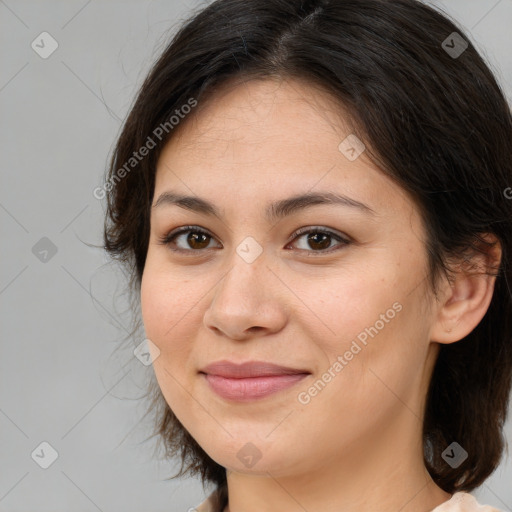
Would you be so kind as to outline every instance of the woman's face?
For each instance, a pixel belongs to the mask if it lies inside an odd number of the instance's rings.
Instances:
[[[319,91],[301,82],[264,80],[227,88],[185,120],[159,157],[151,219],[151,232],[141,291],[142,312],[146,335],[160,352],[153,366],[162,394],[181,423],[216,462],[234,471],[283,475],[305,472],[346,461],[354,468],[362,454],[373,456],[392,450],[398,458],[402,452],[421,457],[422,406],[438,346],[429,341],[434,318],[426,276],[425,236],[418,209],[404,191],[374,166],[352,138],[341,144],[351,133],[336,113],[337,103]],[[237,380],[200,373],[209,364],[223,360],[239,363],[257,361],[303,370],[305,375]],[[161,243],[172,231],[189,226],[189,231],[178,235],[165,244]],[[169,194],[191,197],[177,203]],[[311,195],[320,197],[288,202],[292,198]]]

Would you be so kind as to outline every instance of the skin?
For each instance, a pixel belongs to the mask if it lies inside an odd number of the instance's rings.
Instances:
[[[159,157],[153,206],[164,191],[198,196],[212,202],[220,210],[220,218],[166,203],[151,209],[151,231],[141,290],[141,306],[146,335],[160,351],[153,364],[160,390],[177,417],[213,460],[227,468],[229,501],[227,512],[283,511],[296,512],[429,511],[452,497],[433,482],[423,464],[422,427],[425,396],[440,344],[456,342],[474,329],[489,307],[494,285],[493,277],[475,277],[461,270],[452,284],[442,280],[437,301],[428,288],[425,232],[418,209],[410,197],[363,154],[351,162],[337,147],[352,131],[334,99],[306,82],[269,79],[230,84],[216,93],[215,100],[201,103],[182,123]],[[221,358],[236,361],[261,360],[309,370],[312,374],[295,386],[253,402],[237,403],[224,400],[212,391],[198,370]],[[340,205],[315,205],[269,223],[263,214],[267,203],[303,193],[321,191],[343,194],[369,206],[375,214]],[[374,324],[396,303],[403,306],[353,358],[306,405],[298,400],[350,347],[358,334]],[[307,235],[292,235],[301,227],[329,229],[352,240],[348,245],[328,237],[324,246],[308,242]],[[174,240],[174,246],[158,242],[173,230],[185,225],[199,226],[212,237],[187,244],[187,233]],[[255,239],[264,252],[249,264],[235,250],[248,235]],[[261,457],[251,468],[236,456],[249,441]],[[500,258],[499,249],[489,257]]]

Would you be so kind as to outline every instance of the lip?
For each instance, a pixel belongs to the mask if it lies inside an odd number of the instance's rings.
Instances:
[[[239,364],[226,360],[222,360],[211,364],[199,371],[203,373],[229,378],[235,378],[265,377],[289,375],[306,374],[312,373],[305,369],[300,369],[283,366],[272,363],[261,361],[250,361]]]
[[[257,400],[286,389],[292,386],[311,374],[308,370],[286,367],[266,362],[252,361],[240,364],[233,363],[229,361],[220,361],[209,365],[200,372],[215,393],[227,400],[242,402]]]

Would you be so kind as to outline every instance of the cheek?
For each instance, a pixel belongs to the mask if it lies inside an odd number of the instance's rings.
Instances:
[[[192,345],[192,338],[191,325],[197,325],[196,319],[192,318],[194,310],[192,306],[198,301],[190,297],[189,301],[183,288],[188,286],[184,283],[173,282],[169,277],[169,273],[163,274],[150,265],[146,265],[141,284],[141,311],[146,337],[157,346],[160,352],[158,356],[154,359],[152,367],[157,381],[164,398],[180,421],[187,421],[189,414],[187,403],[188,394],[183,390],[188,387],[187,378],[190,371]]]
[[[190,350],[191,344],[188,339],[193,335],[191,326],[198,325],[197,320],[194,316],[194,311],[197,307],[198,299],[189,293],[190,287],[186,281],[179,281],[171,277],[171,272],[160,272],[150,266],[146,265],[141,284],[141,312],[147,338],[157,345],[163,357],[158,359],[170,362],[174,365]]]
[[[295,314],[293,321],[298,321],[308,337],[322,345],[326,352],[335,358],[339,353],[343,353],[350,348],[350,342],[359,335],[362,342],[371,335],[365,330],[371,328],[377,322],[378,332],[388,330],[389,325],[396,322],[397,312],[392,306],[400,297],[400,277],[392,271],[393,265],[381,264],[381,267],[366,265],[362,268],[347,266],[335,275],[332,271],[319,279],[315,276],[310,278],[304,276],[293,283],[294,294],[308,307],[304,314]],[[385,323],[380,319],[380,315],[385,315]]]
[[[314,381],[299,389],[302,406],[304,428],[311,430],[310,434],[316,436],[319,450],[328,452],[335,438],[348,446],[359,439],[378,435],[383,425],[391,424],[395,418],[410,409],[417,413],[414,396],[421,373],[422,351],[414,346],[412,323],[405,315],[410,315],[405,304],[399,313],[392,309],[395,317],[382,327],[380,323],[375,326],[380,314],[388,310],[368,303],[368,309],[357,317],[358,323],[347,315],[346,320],[353,323],[351,330],[324,348],[330,358],[330,366],[321,368]],[[343,317],[339,317],[337,326],[344,331]],[[322,435],[316,430],[322,428]]]
[[[366,268],[364,272],[348,272],[339,278],[317,283],[317,287],[311,287],[311,283],[303,280],[297,283],[297,296],[307,297],[308,307],[316,313],[298,316],[301,330],[307,338],[315,342],[326,356],[317,368],[320,379],[316,390],[311,390],[313,394],[324,395],[316,403],[334,404],[342,415],[351,410],[359,419],[368,405],[375,411],[382,411],[397,401],[395,394],[407,394],[410,386],[414,384],[424,356],[425,347],[426,319],[420,313],[421,292],[410,294],[415,275],[411,274],[401,275],[395,262],[393,272],[393,265],[385,265],[381,268]],[[312,295],[311,288],[319,291]]]

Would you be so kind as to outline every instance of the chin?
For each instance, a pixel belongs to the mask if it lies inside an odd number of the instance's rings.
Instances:
[[[259,440],[256,434],[253,441],[248,440],[247,432],[243,439],[231,438],[226,444],[220,445],[212,449],[205,450],[212,459],[228,470],[244,474],[267,476],[269,472],[273,475],[280,474],[286,474],[299,464],[304,456],[302,453],[299,459],[295,460],[290,450],[282,444],[282,440],[267,441],[263,440]],[[295,457],[298,451],[294,451]]]

